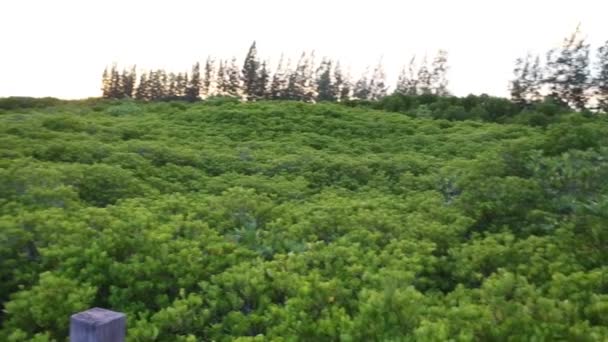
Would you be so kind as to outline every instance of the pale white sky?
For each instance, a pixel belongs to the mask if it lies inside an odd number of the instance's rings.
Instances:
[[[608,0],[376,0],[359,1],[305,0],[218,0],[214,1],[176,0],[167,1],[99,0],[0,0],[0,96],[51,96],[65,98],[80,98],[100,95],[100,79],[104,66],[114,61],[124,65],[135,64],[144,68],[164,68],[177,71],[188,70],[194,61],[204,61],[208,54],[228,58],[235,54],[241,61],[253,39],[257,40],[260,56],[271,58],[273,68],[281,52],[296,57],[303,50],[316,49],[317,57],[328,56],[341,60],[343,65],[351,65],[355,77],[369,64],[374,64],[382,55],[391,86],[399,70],[414,55],[432,54],[439,48],[448,49],[451,69],[449,76],[451,90],[458,95],[485,92],[494,95],[506,95],[508,82],[511,77],[514,59],[530,51],[542,53],[561,42],[581,22],[583,31],[594,46],[608,39]]]

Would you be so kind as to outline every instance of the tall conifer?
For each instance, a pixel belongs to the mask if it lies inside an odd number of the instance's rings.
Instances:
[[[255,100],[259,91],[259,87],[258,83],[260,74],[260,63],[258,59],[257,53],[256,42],[254,41],[250,47],[248,52],[245,58],[242,70],[242,87],[245,98],[249,101]]]
[[[588,99],[588,90],[590,89],[589,54],[589,46],[582,35],[578,26],[574,33],[569,37],[565,39],[561,48],[552,50],[548,53],[547,58],[546,75],[545,82],[549,87],[551,96],[565,104],[577,109],[584,109]]]
[[[594,91],[594,95],[596,99],[598,109],[604,112],[604,113],[608,113],[608,41],[606,41],[603,46],[599,47],[597,53],[597,74],[593,81]]]
[[[316,88],[317,86],[317,101],[336,101],[335,93],[333,88],[332,77],[332,61],[325,59],[323,59],[317,71]]]
[[[237,58],[233,57],[229,66],[227,70],[228,82],[228,95],[235,97],[241,97],[241,83],[239,67],[237,65],[236,59]]]
[[[202,96],[206,98],[212,95],[212,91],[213,82],[214,74],[214,60],[211,59],[211,57],[208,57],[205,64],[204,77],[202,81],[201,92]]]
[[[368,97],[372,100],[378,100],[383,97],[387,95],[386,77],[382,63],[382,57],[378,63],[374,70],[372,77],[369,83],[370,92]]]
[[[193,102],[201,99],[200,98],[201,84],[200,63],[198,62],[193,65],[188,84],[186,88],[185,97],[184,97],[186,101]]]
[[[284,57],[282,53],[277,66],[277,67],[273,75],[270,87],[270,93],[269,95],[271,99],[276,100],[286,99],[286,94],[289,80],[288,79],[287,70],[289,67],[289,62],[286,68],[283,63]]]
[[[261,65],[256,83],[255,94],[256,99],[269,99],[269,93],[268,88],[270,80],[270,76],[266,61],[261,63]]]

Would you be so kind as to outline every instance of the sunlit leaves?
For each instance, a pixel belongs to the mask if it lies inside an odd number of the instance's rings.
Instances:
[[[69,314],[96,305],[128,313],[130,339],[134,341],[243,341],[340,340],[344,341],[607,340],[607,271],[608,169],[605,143],[606,123],[603,118],[559,117],[539,127],[466,121],[433,120],[339,105],[266,102],[247,103],[217,100],[197,104],[109,102],[71,103],[49,108],[31,108],[0,115],[0,257],[1,341],[60,341],[66,334]],[[469,98],[453,107],[450,99],[428,104],[422,116],[446,115],[455,120],[464,113],[504,120],[511,116],[508,103],[489,98]]]

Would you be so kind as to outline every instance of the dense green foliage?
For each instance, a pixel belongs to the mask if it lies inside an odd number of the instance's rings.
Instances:
[[[560,122],[563,115],[571,111],[569,107],[550,97],[532,104],[524,105],[510,101],[504,98],[481,95],[470,95],[466,97],[444,96],[439,96],[431,94],[421,95],[410,95],[394,94],[375,101],[350,101],[345,104],[356,108],[357,106],[396,112],[400,112],[412,117],[442,119],[453,121],[471,120],[504,123],[515,123],[533,126],[546,126],[550,124]],[[584,113],[588,116],[593,115],[589,112]]]
[[[0,341],[62,341],[66,336],[70,314],[96,305],[127,313],[130,341],[265,341],[464,341],[549,340],[598,341],[608,340],[608,122],[604,117],[556,113],[546,124],[533,126],[520,123],[492,123],[426,118],[422,115],[385,112],[362,106],[276,102],[242,103],[218,100],[189,104],[177,102],[145,103],[89,100],[44,107],[20,105],[0,108]],[[478,115],[502,115],[498,101]]]

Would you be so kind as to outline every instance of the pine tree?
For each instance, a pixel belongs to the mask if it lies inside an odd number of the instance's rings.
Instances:
[[[132,66],[130,72],[125,69],[124,69],[121,76],[122,80],[121,84],[122,84],[123,91],[122,89],[122,95],[126,97],[131,98],[134,96],[134,91],[136,80],[136,67]]]
[[[257,82],[255,92],[255,97],[258,99],[269,99],[268,87],[270,79],[269,71],[267,67],[267,63],[265,60],[261,65],[257,79]]]
[[[111,88],[111,84],[110,73],[108,70],[107,65],[104,69],[102,76],[102,97],[105,98],[110,98]]]
[[[301,84],[302,100],[306,102],[314,102],[317,96],[314,71],[315,65],[315,53],[316,52],[312,51],[309,58],[306,59],[304,72],[304,76]]]
[[[406,93],[409,95],[417,95],[418,93],[418,81],[416,69],[416,56],[413,56],[411,60],[410,61],[408,68],[408,76],[409,74],[407,85],[408,92]]]
[[[368,100],[370,97],[371,92],[368,77],[369,72],[369,68],[367,68],[358,81],[355,83],[353,91],[353,95],[356,99],[363,100]]]
[[[228,82],[228,95],[235,97],[240,97],[241,95],[240,72],[236,62],[236,58],[234,56],[231,61],[230,65],[227,70]]]
[[[148,89],[148,79],[147,74],[143,73],[140,77],[139,83],[137,86],[135,93],[135,98],[138,100],[149,100]]]
[[[416,94],[420,95],[427,94],[432,94],[432,85],[431,74],[428,69],[428,65],[426,56],[425,56],[418,70],[417,78]]]
[[[551,96],[563,103],[577,109],[581,110],[585,108],[588,99],[587,92],[590,88],[589,77],[589,45],[582,36],[578,26],[576,30],[570,37],[565,39],[562,47],[557,50],[551,50],[547,56],[547,77],[545,81],[549,86]]]
[[[369,99],[372,100],[378,100],[383,97],[387,95],[386,77],[382,63],[382,59],[381,58],[374,70],[373,75],[369,83],[369,90],[370,88]]]
[[[418,85],[416,69],[415,61],[416,57],[414,55],[410,60],[407,69],[404,65],[398,79],[396,87],[395,92],[404,95],[416,95]]]
[[[529,54],[524,58],[517,58],[514,70],[515,79],[512,80],[510,84],[511,100],[521,106],[524,106],[541,100],[541,94],[540,92],[543,80],[542,70],[541,69],[539,56],[534,57]]]
[[[186,88],[185,97],[184,97],[186,101],[192,102],[200,100],[201,83],[200,66],[198,62],[193,65],[190,78]]]
[[[345,85],[345,77],[341,69],[340,63],[338,60],[335,67],[333,71],[333,82],[331,86],[331,97],[333,97],[335,101],[342,101],[341,92]]]
[[[541,91],[543,79],[543,75],[540,62],[540,56],[537,55],[534,60],[534,63],[531,65],[529,73],[528,86],[526,97],[529,103],[541,101],[542,99]]]
[[[150,70],[148,74],[148,91],[149,99],[154,101],[162,99],[163,93],[162,88],[162,84],[160,78],[160,72],[155,70],[155,71]]]
[[[290,100],[294,100],[308,102],[314,102],[316,95],[316,89],[313,75],[314,73],[313,69],[314,61],[314,51],[308,58],[307,53],[303,52],[296,67],[295,71],[291,72],[288,78],[289,80],[286,92],[286,98]]]
[[[283,54],[281,54],[277,68],[273,75],[270,87],[270,99],[277,100],[286,99],[286,91],[288,86],[288,82],[286,70],[283,66]],[[287,68],[289,68],[289,62]]]
[[[118,70],[116,63],[113,63],[109,73],[108,88],[108,98],[117,99],[122,98],[122,91],[121,76]]]
[[[347,74],[341,74],[343,75],[342,84],[339,94],[339,98],[340,102],[343,102],[351,100],[351,98],[352,88],[353,88],[351,79],[350,72],[345,73]]]
[[[167,93],[168,99],[172,100],[176,100],[179,98],[177,94],[177,77],[175,73],[171,72],[168,76],[168,86]]]
[[[204,79],[202,83],[201,92],[202,95],[206,98],[208,98],[212,93],[212,88],[214,72],[214,61],[210,58],[212,57],[208,57],[205,64],[204,75]]]
[[[260,72],[260,63],[258,59],[256,46],[256,42],[254,41],[251,46],[246,56],[242,70],[242,78],[243,90],[246,100],[251,101],[255,100],[256,96],[259,91],[258,79]]]
[[[317,89],[317,101],[336,101],[335,93],[332,81],[332,62],[329,60],[323,59],[317,71],[316,85]]]
[[[169,86],[168,78],[165,70],[157,69],[158,70],[149,71],[147,78],[146,96],[148,100],[158,101],[161,100],[166,100],[169,96],[168,88]]]
[[[525,59],[521,58],[517,58],[515,63],[515,67],[513,72],[515,76],[514,80],[512,80],[510,85],[511,101],[521,106],[527,105],[526,92],[527,94],[527,81],[529,77],[528,75],[530,66],[529,65],[529,59],[528,57]]]
[[[290,67],[292,61],[288,61],[288,68],[286,69],[286,73],[287,85],[285,89],[284,95],[284,99],[289,100],[300,100],[300,95],[298,89],[298,67],[296,64],[296,69],[292,70]]]
[[[581,43],[574,54],[575,55],[573,67],[573,74],[572,81],[570,85],[569,99],[575,108],[580,110],[584,110],[589,99],[589,90],[591,89],[590,78],[590,60],[589,56],[590,52],[590,45]]]
[[[439,50],[437,55],[434,59],[432,64],[432,68],[430,77],[431,81],[431,88],[433,93],[440,96],[446,96],[450,94],[447,88],[448,83],[447,76],[448,66],[447,64],[448,60],[448,56],[447,51],[443,50]]]
[[[226,73],[226,69],[225,65],[227,64],[227,61],[220,60],[220,62],[217,77],[217,95],[221,96],[225,96],[228,95],[228,89],[229,89],[227,77]]]
[[[596,76],[593,81],[594,89],[594,95],[598,104],[597,108],[605,113],[608,113],[608,41],[606,41],[603,46],[599,47],[597,53],[597,67],[598,71]]]
[[[413,56],[410,61],[407,67],[403,66],[397,80],[397,85],[395,88],[395,93],[405,95],[416,95],[418,91],[418,77],[416,71],[416,56]]]
[[[176,91],[175,95],[177,100],[181,100],[185,98],[187,93],[187,90],[189,82],[188,74],[186,73],[178,73],[176,77]]]
[[[397,80],[396,86],[394,92],[395,93],[404,95],[408,93],[408,89],[407,87],[408,83],[407,70],[405,66],[401,69],[401,70]]]
[[[165,100],[168,96],[168,77],[166,71],[162,69],[158,71],[159,75],[160,85],[159,92],[160,96],[159,99],[161,100]]]

